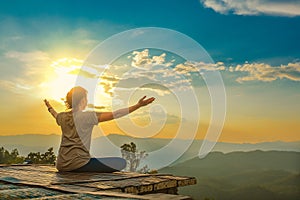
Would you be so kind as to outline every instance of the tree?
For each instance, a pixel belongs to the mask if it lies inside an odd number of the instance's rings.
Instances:
[[[25,159],[28,163],[37,164],[54,164],[56,159],[56,157],[53,151],[53,147],[52,147],[47,150],[48,151],[42,154],[39,152],[30,152],[26,158]]]
[[[128,144],[123,144],[121,147],[121,152],[122,156],[127,162],[127,170],[131,171],[129,172],[134,172],[138,171],[144,173],[148,172],[149,170],[147,165],[146,165],[139,170],[137,170],[142,160],[148,156],[149,155],[145,152],[147,151],[138,151],[135,143],[132,142]]]
[[[30,152],[25,159],[25,161],[26,161],[30,164],[40,164],[42,159],[41,158],[40,152],[34,153],[36,152]]]
[[[1,147],[0,150],[0,163],[3,164],[7,163],[7,162],[9,158],[9,152],[5,149],[3,148],[5,147]]]
[[[17,149],[14,149],[10,152],[2,147],[0,149],[0,164],[17,164],[24,163],[24,161],[25,161],[30,164],[54,164],[56,160],[56,157],[53,151],[53,147],[49,148],[46,152],[42,154],[39,152],[30,152],[25,159],[24,157],[19,155],[19,153]]]
[[[10,154],[8,150],[4,149],[4,147],[1,147],[0,150],[0,163],[3,164],[16,164],[23,163],[24,161],[24,157],[20,156],[19,155],[18,151],[17,149],[13,149]]]
[[[10,154],[9,163],[11,164],[15,164],[22,163],[24,162],[24,158],[23,156],[19,156],[19,153],[17,149],[13,149]]]
[[[43,154],[42,155],[42,159],[44,163],[50,164],[54,164],[56,160],[56,157],[53,151],[53,147],[52,147],[48,149],[48,151]]]

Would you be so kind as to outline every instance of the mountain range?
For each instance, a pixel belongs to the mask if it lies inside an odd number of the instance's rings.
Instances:
[[[258,200],[263,199],[288,199],[292,200],[300,199],[300,141],[296,142],[280,142],[282,141],[257,143],[253,144],[245,143],[241,144],[233,143],[217,142],[212,152],[205,157],[200,159],[198,155],[199,150],[203,142],[202,140],[194,140],[190,146],[181,157],[170,165],[159,170],[160,173],[170,173],[176,175],[197,177],[197,185],[180,188],[179,193],[191,196],[195,199],[220,199],[225,200],[246,199],[254,199]],[[134,142],[140,151],[152,152],[161,149],[172,141],[171,139],[147,138],[134,138],[122,135],[112,134],[111,135],[93,138],[91,148],[92,155],[99,156],[120,154],[120,146],[125,143]],[[0,147],[2,146],[10,151],[16,147],[19,151],[20,155],[26,155],[30,152],[44,152],[50,147],[54,147],[54,151],[57,155],[61,136],[53,134],[52,135],[26,134],[27,135],[4,136],[0,136]],[[178,139],[176,141],[177,146],[167,152],[170,156],[175,153],[180,145],[185,145],[187,141]],[[157,158],[160,160],[164,158]]]
[[[196,157],[187,161],[171,166],[159,170],[160,173],[170,173],[174,175],[189,176],[196,177],[197,181],[196,185],[180,188],[179,193],[192,196],[195,199],[208,199],[237,200],[243,199],[246,200],[266,200],[271,199],[283,200],[287,199],[292,200],[300,199],[300,152],[266,151],[257,150],[248,152],[233,152],[224,154],[220,152],[212,152],[202,159]]]
[[[96,137],[92,140],[91,151],[93,155],[99,156],[96,154],[103,155],[112,154],[116,154],[116,152],[108,152],[111,151],[108,147],[112,145],[116,146],[115,151],[119,151],[118,147],[119,148],[122,144],[127,143],[134,142],[139,150],[144,150],[147,152],[151,152],[160,149],[170,143],[173,139],[149,138],[135,138],[123,135],[115,134],[111,134],[107,136]],[[38,151],[42,152],[46,151],[49,147],[53,147],[56,154],[60,145],[61,136],[56,134],[47,135],[37,134],[23,134],[25,135],[0,136],[0,145],[9,150],[16,148],[19,150],[20,155],[26,155],[30,152],[34,152]],[[235,143],[217,142],[212,151],[217,151],[221,152],[226,153],[237,151],[252,151],[257,150],[268,151],[272,150],[283,151],[293,151],[300,152],[300,141],[293,142],[289,142],[275,141],[277,142],[247,143]],[[198,155],[199,150],[204,140],[193,140],[189,147],[181,157],[182,161],[190,159]],[[184,145],[186,144],[186,140],[180,139],[175,139],[177,146]]]

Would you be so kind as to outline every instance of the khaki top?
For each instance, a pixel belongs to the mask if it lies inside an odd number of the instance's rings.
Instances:
[[[59,126],[61,126],[62,134],[61,144],[59,150],[57,159],[56,168],[60,171],[71,171],[79,168],[83,166],[88,163],[91,157],[89,152],[91,140],[91,136],[94,125],[98,125],[98,119],[96,113],[92,111],[85,111],[87,112],[79,111],[72,114],[72,110],[67,112],[62,112],[57,115],[56,121]]]

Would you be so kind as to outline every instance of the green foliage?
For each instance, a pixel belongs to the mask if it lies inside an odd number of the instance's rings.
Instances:
[[[137,171],[143,173],[145,173],[149,171],[149,169],[147,165],[138,170],[138,168],[142,160],[148,156],[149,155],[145,152],[147,151],[138,151],[135,143],[131,142],[131,143],[122,145],[121,148],[122,157],[127,161],[127,170],[131,172],[135,172]]]
[[[56,159],[56,157],[53,151],[53,147],[49,148],[46,152],[42,154],[39,152],[30,152],[25,159],[24,157],[19,155],[19,153],[17,149],[13,149],[10,154],[10,152],[2,147],[0,149],[0,164],[20,164],[25,162],[29,163],[38,164],[54,164]]]
[[[53,151],[53,147],[51,147],[43,154],[42,154],[39,152],[33,153],[35,152],[30,152],[26,158],[25,159],[25,160],[31,162],[29,163],[38,164],[54,164],[56,159],[56,157]]]
[[[17,149],[13,149],[10,154],[8,150],[7,150],[2,147],[0,149],[0,164],[16,164],[23,163],[24,161],[24,157],[20,156],[19,155],[18,151]]]

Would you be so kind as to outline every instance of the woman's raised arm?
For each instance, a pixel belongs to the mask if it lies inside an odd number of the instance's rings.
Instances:
[[[46,106],[48,109],[48,110],[52,116],[56,119],[57,115],[57,113],[53,107],[52,107],[47,99],[44,99],[44,102]]]
[[[151,103],[156,99],[153,97],[146,99],[146,96],[145,96],[139,100],[137,104],[134,105],[127,108],[123,108],[112,112],[103,112],[97,113],[98,121],[99,122],[107,121],[118,118],[122,117],[129,114],[130,113],[138,109],[143,106],[145,106]]]

